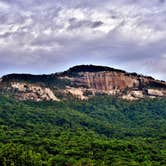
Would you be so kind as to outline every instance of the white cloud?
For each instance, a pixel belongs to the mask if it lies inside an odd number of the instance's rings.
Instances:
[[[157,75],[158,73],[158,78],[166,78],[163,76],[166,64],[164,57],[166,50],[164,43],[166,43],[166,19],[165,15],[166,11],[166,5],[164,1],[160,1],[154,0],[150,1],[118,0],[103,0],[102,2],[98,0],[91,1],[85,0],[86,1],[48,0],[47,2],[39,0],[24,1],[18,0],[13,1],[9,0],[0,1],[0,9],[4,9],[0,13],[0,65],[10,64],[12,73],[12,64],[17,65],[24,64],[27,68],[32,68],[36,71],[43,64],[47,64],[47,67],[52,69],[55,66],[59,66],[63,63],[76,64],[72,62],[83,63],[95,63],[102,62],[102,64],[112,65],[113,64],[120,67],[140,72],[140,65],[146,64],[148,66],[142,71],[151,74],[156,70],[154,64],[158,66]],[[152,65],[150,64],[151,60],[155,63]],[[20,58],[22,62],[18,61]],[[34,63],[37,65],[32,66]]]

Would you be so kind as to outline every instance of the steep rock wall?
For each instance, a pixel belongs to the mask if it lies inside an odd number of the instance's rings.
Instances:
[[[81,72],[77,74],[79,75],[79,77],[75,77],[74,82],[78,85],[86,86],[89,88],[98,90],[109,91],[115,89],[124,90],[127,88],[137,88],[142,86],[148,83],[149,82],[147,78],[140,78],[133,76],[127,75],[123,73],[111,72]]]

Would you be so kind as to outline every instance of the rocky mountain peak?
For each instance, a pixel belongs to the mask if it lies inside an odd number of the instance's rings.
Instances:
[[[58,101],[60,99],[56,96],[61,96],[62,101],[66,96],[71,95],[81,99],[87,99],[99,93],[104,94],[116,96],[123,99],[130,100],[135,100],[143,98],[147,98],[166,97],[166,82],[162,81],[156,80],[154,78],[141,75],[134,73],[128,73],[122,70],[112,68],[104,66],[86,65],[78,65],[80,66],[75,66],[64,72],[47,75],[42,75],[20,74],[13,74],[7,75],[2,77],[0,85],[0,92],[4,94],[6,93],[11,94],[20,100],[33,100],[37,101],[48,100],[54,100]],[[24,88],[16,88],[12,83]]]

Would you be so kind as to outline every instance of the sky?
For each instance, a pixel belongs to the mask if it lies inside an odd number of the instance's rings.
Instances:
[[[136,72],[140,74],[149,75],[161,80],[166,80],[166,0],[77,0],[26,0],[0,0],[0,75],[11,73],[32,73],[36,74],[45,73],[53,73],[65,70],[72,66],[82,64],[88,64],[103,65],[121,69],[131,72]]]

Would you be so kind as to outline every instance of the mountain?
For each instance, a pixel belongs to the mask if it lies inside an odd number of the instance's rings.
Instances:
[[[86,65],[78,65],[80,66],[75,66],[66,71],[58,73],[47,75],[42,75],[20,74],[10,74],[2,77],[0,83],[0,93],[10,95],[20,100],[25,100],[44,101],[42,100],[50,101],[48,100],[58,101],[66,99],[70,97],[75,97],[82,100],[87,99],[91,97],[96,95],[100,95],[104,94],[118,97],[127,100],[136,100],[146,98],[166,97],[166,82],[162,81],[156,80],[154,78],[141,75],[134,73],[129,73],[125,71],[104,66]]]
[[[166,97],[165,93],[166,89],[166,83],[152,78],[107,67],[88,65],[82,65],[73,67],[66,71],[48,75],[12,74],[1,77],[0,85],[0,166],[96,166],[166,166]],[[127,101],[132,99],[132,102]]]

